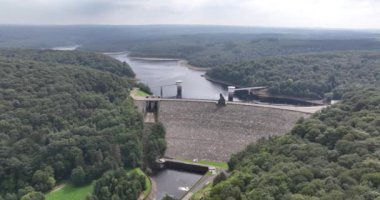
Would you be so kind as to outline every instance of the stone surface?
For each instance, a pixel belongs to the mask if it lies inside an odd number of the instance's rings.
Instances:
[[[167,147],[166,156],[179,159],[203,159],[217,161],[228,161],[231,154],[241,151],[249,144],[263,137],[285,134],[291,130],[297,120],[302,117],[309,117],[310,114],[299,112],[266,107],[232,104],[228,104],[222,107],[217,106],[216,102],[184,101],[160,101],[158,120],[164,124],[166,131]],[[142,102],[136,102],[136,105],[141,108]]]

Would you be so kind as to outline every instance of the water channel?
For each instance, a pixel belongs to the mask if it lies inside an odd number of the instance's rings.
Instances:
[[[187,191],[204,175],[184,171],[180,171],[172,169],[166,169],[161,171],[152,177],[152,180],[156,182],[157,184],[157,190],[156,199],[158,200],[162,199],[167,193],[170,196],[176,198],[174,199],[179,199],[187,193]]]

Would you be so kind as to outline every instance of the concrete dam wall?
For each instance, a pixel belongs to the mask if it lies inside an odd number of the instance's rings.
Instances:
[[[202,159],[218,161],[228,161],[231,154],[241,151],[249,144],[263,137],[285,134],[291,130],[297,120],[302,117],[308,118],[311,114],[292,110],[274,108],[270,107],[239,104],[227,104],[226,106],[218,107],[215,102],[211,102],[176,100],[161,100],[159,103],[158,120],[165,126],[167,134],[166,133],[167,147],[166,156],[178,159]],[[141,111],[143,111],[144,101],[134,101]]]

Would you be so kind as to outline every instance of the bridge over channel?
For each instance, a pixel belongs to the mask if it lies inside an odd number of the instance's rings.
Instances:
[[[135,104],[140,112],[145,115],[145,123],[151,123],[159,120],[165,126],[166,130],[167,149],[166,154],[167,157],[190,160],[195,159],[201,159],[217,161],[227,161],[231,155],[242,150],[251,143],[256,141],[261,138],[284,134],[289,132],[299,118],[308,118],[311,114],[319,111],[326,106],[318,106],[308,107],[273,105],[256,104],[237,102],[226,102],[226,106],[218,106],[217,101],[209,100],[152,98],[137,97],[131,92]]]

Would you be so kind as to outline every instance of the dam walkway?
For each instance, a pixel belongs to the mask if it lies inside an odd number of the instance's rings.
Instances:
[[[241,102],[228,102],[227,100],[226,104],[229,105],[238,105],[249,106],[266,108],[284,110],[290,111],[299,112],[307,114],[312,114],[321,110],[327,107],[326,105],[318,106],[296,106],[292,105],[272,104],[259,103]],[[155,101],[176,102],[189,102],[210,103],[217,103],[217,100],[197,99],[189,99],[181,98],[183,99],[165,98],[149,97],[149,98],[138,96],[137,96],[135,91],[131,91],[131,96],[134,100],[141,101]]]

